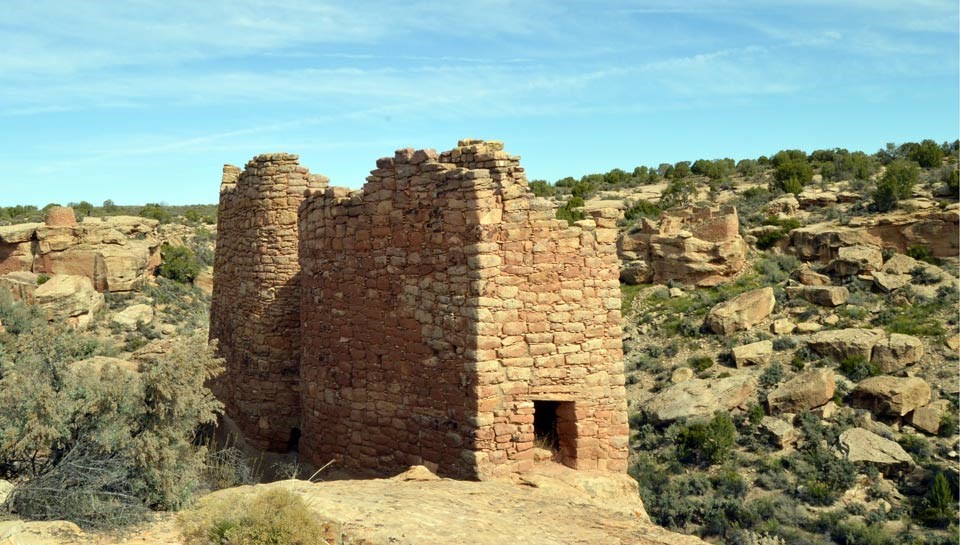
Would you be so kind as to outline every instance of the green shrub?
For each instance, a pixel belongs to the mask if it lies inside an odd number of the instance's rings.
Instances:
[[[659,203],[660,208],[666,210],[671,208],[687,206],[691,204],[697,193],[696,182],[690,178],[674,178],[668,185],[662,194]]]
[[[772,191],[778,189],[790,193],[797,194],[801,192],[803,187],[812,180],[813,168],[808,162],[805,153],[800,150],[786,150],[778,152],[771,160],[775,168],[774,173],[774,180],[771,184]]]
[[[324,530],[315,513],[311,512],[306,503],[300,496],[290,491],[276,488],[245,497],[215,495],[203,498],[195,509],[181,513],[178,518],[178,524],[187,545],[314,545],[327,542],[324,538]]]
[[[200,274],[201,266],[195,256],[193,251],[189,248],[184,246],[176,246],[164,243],[161,248],[161,256],[162,262],[157,271],[157,275],[182,283],[190,283]]]
[[[944,153],[940,146],[933,140],[925,139],[918,145],[912,146],[907,155],[909,159],[918,163],[920,167],[925,168],[939,167],[941,163]]]
[[[830,535],[838,545],[899,545],[899,543],[892,534],[886,532],[883,524],[866,524],[858,522],[841,522],[831,529]]]
[[[530,189],[537,197],[549,197],[556,194],[556,190],[554,187],[544,180],[532,180],[529,184]]]
[[[570,198],[566,203],[558,208],[556,212],[556,218],[566,220],[569,225],[573,225],[575,222],[586,219],[586,215],[582,208],[584,205],[584,200],[580,197],[575,197]]]
[[[939,472],[932,481],[926,497],[920,504],[920,511],[917,519],[926,526],[942,527],[957,520],[957,510],[954,490],[944,473]]]
[[[699,356],[692,356],[686,360],[686,365],[698,373],[702,372],[714,365],[714,361],[710,356],[701,355]]]
[[[202,334],[182,338],[169,353],[135,371],[108,365],[73,365],[77,361],[108,352],[99,341],[51,324],[20,333],[15,340],[16,350],[6,365],[0,383],[0,467],[3,476],[20,480],[7,502],[21,516],[38,519],[67,519],[91,527],[112,526],[134,521],[129,517],[145,508],[177,509],[185,503],[197,485],[204,452],[192,444],[200,425],[213,423],[222,407],[204,384],[223,369]]]
[[[911,270],[910,273],[913,283],[920,285],[932,285],[940,283],[942,279],[941,275],[923,266],[918,265]]]
[[[840,363],[839,369],[842,373],[853,381],[858,382],[866,378],[883,374],[878,364],[870,362],[863,356],[849,356]]]
[[[629,208],[625,211],[624,218],[629,221],[633,221],[642,218],[646,218],[655,219],[659,217],[662,211],[659,206],[656,205],[645,200],[640,200],[631,204]]]
[[[929,246],[921,244],[911,246],[907,251],[906,255],[920,261],[922,261],[936,265],[940,263],[939,259],[934,256]]]
[[[930,459],[933,453],[933,450],[929,441],[919,435],[903,434],[897,441],[905,451],[912,455],[916,461],[922,463]]]
[[[897,207],[899,201],[911,197],[913,188],[919,175],[919,169],[915,162],[899,160],[887,165],[885,174],[877,183],[877,187],[873,194],[874,203],[879,211],[888,211]]]
[[[737,433],[734,423],[728,414],[724,412],[717,412],[709,422],[694,422],[679,431],[675,442],[677,449],[678,458],[686,462],[694,462],[704,464],[719,464],[727,460],[735,443]]]
[[[782,381],[785,375],[783,368],[778,362],[773,362],[764,370],[759,379],[759,382],[762,387],[769,388],[777,384]]]
[[[148,203],[140,210],[139,215],[142,217],[158,220],[161,224],[171,223],[172,219],[172,214],[167,208],[160,204],[156,203]]]

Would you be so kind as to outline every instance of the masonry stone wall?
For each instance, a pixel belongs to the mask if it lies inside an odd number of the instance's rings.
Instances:
[[[518,158],[505,153],[501,143],[467,140],[448,152],[400,150],[393,157],[380,159],[362,191],[334,188],[314,189],[299,209],[299,273],[289,277],[299,282],[299,342],[301,349],[297,379],[280,383],[279,377],[261,376],[262,380],[299,394],[300,453],[318,465],[335,458],[343,465],[385,473],[423,463],[446,475],[478,479],[528,469],[545,446],[556,448],[555,458],[571,467],[621,472],[626,470],[628,432],[621,344],[618,261],[614,247],[616,211],[603,211],[573,227],[555,217],[553,206],[531,194]],[[215,286],[233,293],[230,282],[219,248]],[[555,445],[537,445],[539,420],[555,428]],[[235,229],[217,236],[226,247],[250,246],[234,239],[251,235]],[[213,323],[224,314],[254,314],[235,304],[214,309]],[[228,400],[228,410],[238,421],[253,413]],[[241,377],[227,384],[227,399],[249,384]],[[221,348],[253,338],[221,338]],[[241,354],[225,351],[228,361]],[[250,396],[251,407],[261,408]]]
[[[219,339],[220,350],[227,363],[227,370],[214,385],[214,390],[247,439],[260,448],[279,450],[287,449],[300,420],[299,369],[300,357],[298,231],[297,211],[308,189],[325,188],[327,179],[310,175],[307,169],[298,165],[297,156],[289,154],[266,154],[253,158],[243,170],[225,164],[221,186],[215,266],[215,280],[211,309],[211,338]]]

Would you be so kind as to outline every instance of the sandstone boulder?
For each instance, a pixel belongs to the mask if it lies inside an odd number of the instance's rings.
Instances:
[[[29,272],[13,272],[0,276],[0,289],[4,289],[12,295],[14,300],[29,304],[34,303],[34,293],[39,284],[39,275]]]
[[[797,281],[806,286],[827,286],[831,285],[831,281],[830,277],[816,272],[808,266],[802,266],[794,275]]]
[[[740,368],[750,365],[761,365],[765,364],[773,353],[773,343],[769,340],[762,341],[734,347],[732,351],[736,367]]]
[[[849,296],[849,292],[847,288],[842,286],[835,286],[819,285],[817,286],[793,286],[785,288],[789,298],[795,298],[799,297],[817,305],[823,306],[834,307],[845,304]]]
[[[765,416],[761,419],[760,426],[761,431],[775,444],[782,449],[796,442],[798,435],[797,430],[790,424],[779,418],[769,416]]]
[[[694,377],[694,372],[691,368],[687,367],[679,367],[672,372],[670,381],[675,384],[676,384],[690,380]]]
[[[801,209],[805,209],[823,207],[837,204],[837,194],[833,192],[810,189],[806,189],[796,196]]]
[[[654,271],[650,265],[645,260],[637,259],[621,262],[620,281],[625,284],[630,285],[635,285],[649,283],[653,280]]]
[[[104,296],[94,289],[92,281],[87,277],[71,275],[54,275],[46,282],[38,287],[34,293],[35,303],[43,309],[49,319],[65,319],[73,325],[80,327],[87,325],[92,319],[94,313],[104,305]]]
[[[882,254],[879,248],[873,246],[861,245],[839,247],[836,258],[828,265],[829,269],[839,276],[851,276],[866,272],[876,271],[881,269],[883,262]]]
[[[655,422],[666,423],[682,418],[690,418],[708,416],[719,410],[729,410],[746,402],[754,393],[756,386],[755,378],[748,376],[733,376],[720,379],[691,379],[672,386],[658,394],[645,405],[644,410]]]
[[[777,198],[769,202],[766,207],[767,214],[774,215],[780,215],[789,216],[797,213],[800,208],[800,204],[796,197],[792,194],[788,194]]]
[[[847,459],[853,462],[865,462],[882,466],[913,465],[913,460],[907,452],[896,442],[886,439],[863,428],[851,428],[841,433],[839,440],[840,449]]]
[[[890,337],[877,343],[873,349],[871,361],[879,366],[884,373],[891,373],[921,360],[924,353],[923,344],[918,338],[909,335],[893,333]]]
[[[801,334],[809,334],[816,333],[822,330],[823,326],[816,322],[806,321],[808,322],[801,322],[797,324],[795,329],[796,333]]]
[[[908,274],[894,274],[877,271],[872,272],[872,281],[875,286],[882,291],[888,293],[907,285],[911,283],[912,277]]]
[[[775,320],[771,326],[771,331],[775,334],[781,335],[793,333],[796,328],[796,324],[790,320],[785,318]]]
[[[799,412],[815,408],[825,404],[832,399],[835,391],[835,379],[833,371],[827,368],[820,368],[804,372],[792,378],[768,394],[767,399],[770,412],[774,414]]]
[[[111,319],[112,322],[117,324],[126,329],[135,330],[140,323],[147,325],[153,321],[154,315],[153,309],[150,305],[144,304],[136,304],[128,307],[114,315]]]
[[[808,341],[808,345],[813,351],[822,356],[831,358],[839,362],[849,357],[860,356],[869,362],[874,346],[885,338],[885,333],[878,329],[864,329],[852,328],[848,329],[823,331],[815,334]]]
[[[851,405],[869,410],[876,415],[899,417],[906,415],[912,411],[927,404],[931,400],[932,391],[928,383],[922,379],[917,377],[900,378],[888,376],[876,376],[861,381],[851,393]]]
[[[775,305],[774,291],[771,287],[767,287],[746,292],[717,305],[710,310],[706,318],[706,326],[715,333],[725,335],[738,331],[747,330],[766,318],[772,313]]]
[[[952,407],[949,401],[945,400],[938,400],[922,407],[915,409],[909,416],[909,423],[915,428],[924,432],[934,435],[938,433],[943,416],[950,413]]]
[[[890,259],[885,262],[881,268],[881,272],[893,275],[909,275],[913,269],[921,263],[913,258],[903,254],[898,253],[893,255]]]
[[[12,272],[27,271],[31,270],[33,259],[33,241],[36,228],[41,224],[35,223],[6,226],[0,226],[0,275]]]

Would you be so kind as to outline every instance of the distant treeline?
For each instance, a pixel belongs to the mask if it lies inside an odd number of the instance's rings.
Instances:
[[[99,207],[86,201],[65,203],[65,206],[72,207],[79,221],[84,217],[97,217],[127,215],[145,217],[155,219],[163,223],[168,223],[177,218],[189,224],[216,224],[217,206],[213,204],[199,205],[168,205],[157,203],[148,203],[144,205],[117,205],[111,200],[106,200]],[[42,222],[48,209],[54,206],[61,206],[61,203],[50,203],[42,208],[30,205],[0,206],[0,225],[33,222]]]
[[[839,148],[813,151],[809,154],[802,150],[782,150],[771,156],[761,156],[756,159],[699,159],[695,161],[682,161],[674,164],[662,163],[658,166],[639,166],[630,171],[616,168],[604,173],[587,174],[579,179],[564,177],[551,184],[545,180],[534,180],[530,182],[531,189],[540,196],[567,194],[585,199],[599,191],[619,189],[672,181],[694,176],[702,176],[713,182],[723,182],[736,175],[748,178],[772,168],[778,189],[795,192],[808,183],[817,172],[830,181],[867,179],[882,167],[898,160],[912,161],[924,169],[940,167],[945,157],[955,164],[960,146],[960,141],[938,143],[928,139],[919,143],[909,142],[899,145],[892,143],[873,154]]]

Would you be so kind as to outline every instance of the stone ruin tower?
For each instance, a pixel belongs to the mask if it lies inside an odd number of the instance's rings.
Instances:
[[[310,175],[291,154],[259,155],[243,171],[226,165],[221,193],[211,331],[227,361],[227,372],[215,387],[232,419],[255,445],[272,450],[298,449],[305,459],[319,465],[336,458],[345,466],[388,474],[421,463],[448,477],[483,478],[524,471],[544,452],[573,468],[620,472],[626,469],[628,430],[624,384],[615,210],[601,211],[572,227],[556,219],[552,204],[531,194],[519,158],[504,152],[500,142],[465,140],[449,152],[405,149],[379,161],[361,191],[327,187],[325,178]]]

